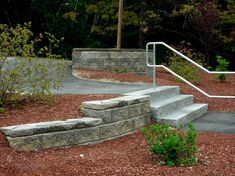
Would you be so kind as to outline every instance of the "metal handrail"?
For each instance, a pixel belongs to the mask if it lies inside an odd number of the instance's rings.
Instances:
[[[163,68],[175,76],[180,79],[187,84],[192,87],[199,91],[201,93],[210,98],[230,98],[234,99],[235,97],[235,96],[224,96],[210,95],[196,86],[185,79],[176,73],[165,66],[163,65],[156,65],[156,59],[155,61],[156,51],[156,45],[162,45],[166,47],[172,51],[186,60],[190,62],[204,71],[210,74],[235,74],[235,72],[221,71],[210,71],[200,65],[186,56],[181,53],[170,46],[163,42],[148,42],[146,46],[146,63],[148,67],[153,67],[153,87],[155,90],[156,86],[156,67]],[[152,45],[153,45],[153,64],[149,64],[149,46]]]

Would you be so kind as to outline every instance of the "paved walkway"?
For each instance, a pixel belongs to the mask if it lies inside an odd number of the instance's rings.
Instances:
[[[142,90],[148,88],[150,88],[150,85],[133,84],[113,83],[107,83],[96,81],[85,80],[77,78],[72,75],[72,69],[71,65],[67,67],[65,80],[64,78],[63,83],[63,88],[60,90],[52,90],[53,93],[58,94],[121,94],[128,93],[134,91]]]
[[[193,121],[192,123],[195,128],[200,131],[206,131],[221,132],[226,133],[235,134],[235,112],[228,113],[220,112],[208,112],[208,113]]]

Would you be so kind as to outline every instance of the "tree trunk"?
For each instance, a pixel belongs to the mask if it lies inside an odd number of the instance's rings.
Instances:
[[[138,41],[139,48],[143,48],[145,47],[144,45],[145,37],[144,33],[148,31],[144,31],[146,27],[146,21],[145,23],[146,18],[145,13],[146,12],[147,0],[141,0],[140,5],[140,20],[139,35],[139,43]]]
[[[119,5],[118,20],[118,25],[117,40],[117,49],[120,49],[121,48],[121,44],[122,30],[122,22],[123,8],[123,0],[119,0]]]

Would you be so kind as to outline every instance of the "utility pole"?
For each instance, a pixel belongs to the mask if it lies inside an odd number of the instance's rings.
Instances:
[[[122,22],[123,8],[123,0],[119,0],[119,5],[118,20],[118,25],[117,40],[117,49],[120,49],[121,48],[121,44],[122,30]]]

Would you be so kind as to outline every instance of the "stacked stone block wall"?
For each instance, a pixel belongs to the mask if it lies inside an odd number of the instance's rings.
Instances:
[[[126,72],[141,75],[150,75],[151,73],[151,68],[147,67],[146,63],[145,50],[137,49],[123,49],[119,50],[115,49],[104,49],[74,48],[72,54],[73,68],[77,69],[81,68],[86,69],[103,70],[117,72]]]
[[[124,96],[122,97],[116,98],[108,100],[84,102],[82,105],[82,110],[87,117],[75,119],[71,119],[60,121],[44,122],[13,126],[5,127],[0,128],[0,130],[7,136],[10,146],[16,150],[21,151],[39,150],[43,149],[70,146],[78,144],[82,145],[98,143],[103,141],[120,137],[134,132],[138,129],[150,123],[151,114],[150,113],[150,96]]]

